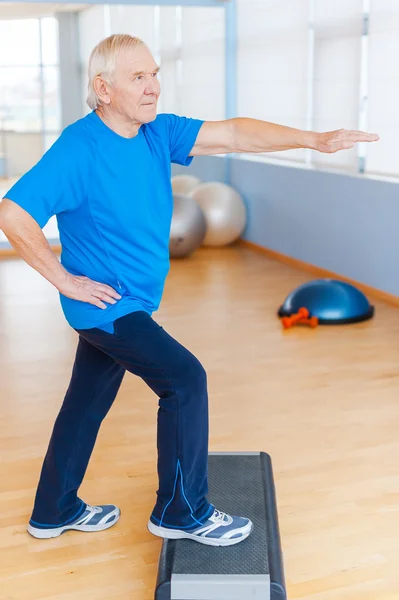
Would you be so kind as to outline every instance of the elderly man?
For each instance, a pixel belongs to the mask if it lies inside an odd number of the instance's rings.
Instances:
[[[28,531],[37,538],[54,538],[69,529],[87,532],[104,530],[117,522],[121,513],[115,505],[91,506],[77,496],[102,422],[114,401],[126,370],[142,378],[159,398],[157,446],[159,485],[156,502],[147,524],[150,532],[164,538],[186,538],[214,546],[227,546],[241,542],[250,535],[253,525],[245,516],[228,516],[207,500],[208,422],[207,376],[200,362],[153,320],[152,313],[158,309],[169,266],[169,236],[173,205],[170,177],[172,162],[188,166],[194,156],[242,152],[267,152],[298,148],[309,148],[328,153],[353,147],[356,143],[376,141],[379,136],[344,130],[320,134],[243,118],[211,123],[169,114],[156,115],[160,90],[157,64],[144,42],[128,35],[114,35],[99,43],[90,56],[88,105],[93,111],[65,129],[50,151],[8,191],[0,206],[0,227],[21,257],[58,289],[65,318],[80,336],[71,380],[55,424],[43,466]],[[62,250],[61,264],[52,251],[41,230],[52,215],[57,215]]]

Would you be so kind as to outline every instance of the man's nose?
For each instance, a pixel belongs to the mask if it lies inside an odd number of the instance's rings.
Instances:
[[[159,88],[159,82],[156,78],[152,77],[150,77],[150,78],[147,82],[145,89],[145,93],[148,94],[155,94],[158,92]]]

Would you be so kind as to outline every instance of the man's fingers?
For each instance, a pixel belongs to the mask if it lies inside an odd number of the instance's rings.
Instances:
[[[117,300],[112,297],[106,292],[96,289],[92,292],[92,295],[101,300],[110,304],[116,304]]]
[[[374,134],[361,131],[353,130],[348,130],[342,129],[337,132],[337,140],[347,139],[351,139],[355,142],[368,142],[379,141],[380,138],[378,134]]]
[[[379,141],[380,137],[376,134],[372,134],[364,132],[358,131],[353,131],[355,132],[351,132],[351,136],[354,141],[359,142],[370,142]]]
[[[116,299],[120,299],[121,297],[121,295],[115,290],[111,287],[107,285],[104,285],[99,288],[109,295]]]
[[[107,305],[102,302],[97,298],[94,296],[90,296],[88,300],[89,303],[98,307],[102,309],[106,309],[107,307]]]
[[[105,284],[98,283],[96,286],[96,289],[116,299],[121,299],[121,295],[115,290],[111,287]]]
[[[325,138],[325,144],[324,151],[328,153],[334,153],[341,150],[345,150],[353,148],[357,143],[368,142],[374,142],[379,141],[380,138],[378,134],[373,134],[361,131],[341,129],[330,133]]]
[[[89,292],[90,296],[89,302],[102,309],[106,309],[108,304],[116,304],[118,299],[122,298],[114,289],[106,285],[99,283],[93,290]]]

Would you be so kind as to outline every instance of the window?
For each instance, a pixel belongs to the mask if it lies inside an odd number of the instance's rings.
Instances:
[[[370,131],[378,133],[381,138],[380,143],[368,147],[366,170],[371,174],[399,176],[399,164],[397,148],[397,142],[399,135],[399,118],[398,114],[399,98],[399,67],[397,58],[399,51],[399,2],[395,0],[373,0],[370,4],[370,22],[369,53],[370,57],[368,65],[369,85],[368,127]]]
[[[371,175],[399,177],[399,162],[396,155],[396,147],[399,134],[399,120],[397,108],[399,99],[399,67],[396,59],[399,49],[399,0],[238,0],[238,105],[240,115],[267,120],[302,129],[311,129],[315,131],[331,131],[338,128],[361,129],[380,134],[381,139],[378,144],[359,144],[352,150],[327,155],[312,151],[294,150],[257,157],[264,160],[300,162],[312,167],[345,171],[351,173],[364,172]]]
[[[308,34],[309,4],[308,0],[238,0],[238,112],[240,116],[250,117],[302,129],[306,128],[308,103]],[[302,149],[279,153],[279,158],[304,162],[307,156]]]
[[[359,104],[361,57],[361,38],[363,21],[362,0],[315,0],[314,5],[314,23],[315,39],[314,43],[313,116],[312,128],[316,131],[331,131],[341,128],[357,130],[359,123]],[[355,172],[358,170],[358,146],[350,150],[330,155],[313,152],[313,164],[327,166]]]
[[[37,162],[48,147],[48,139],[60,134],[60,108],[58,38],[58,22],[53,17],[7,20],[0,20],[0,154],[2,169],[1,174],[11,178],[20,176]]]
[[[224,8],[198,8],[182,7],[180,68],[178,75],[180,98],[181,105],[180,109],[183,115],[196,117],[206,120],[219,120],[225,117],[225,37]]]

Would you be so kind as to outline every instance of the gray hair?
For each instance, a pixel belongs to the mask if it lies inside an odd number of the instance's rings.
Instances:
[[[101,103],[94,89],[93,83],[95,78],[100,75],[107,83],[112,84],[112,78],[115,72],[117,59],[120,53],[128,49],[137,47],[139,45],[146,45],[141,39],[127,34],[115,34],[104,39],[92,50],[89,61],[88,70],[88,93],[86,102],[91,109],[95,110]]]

